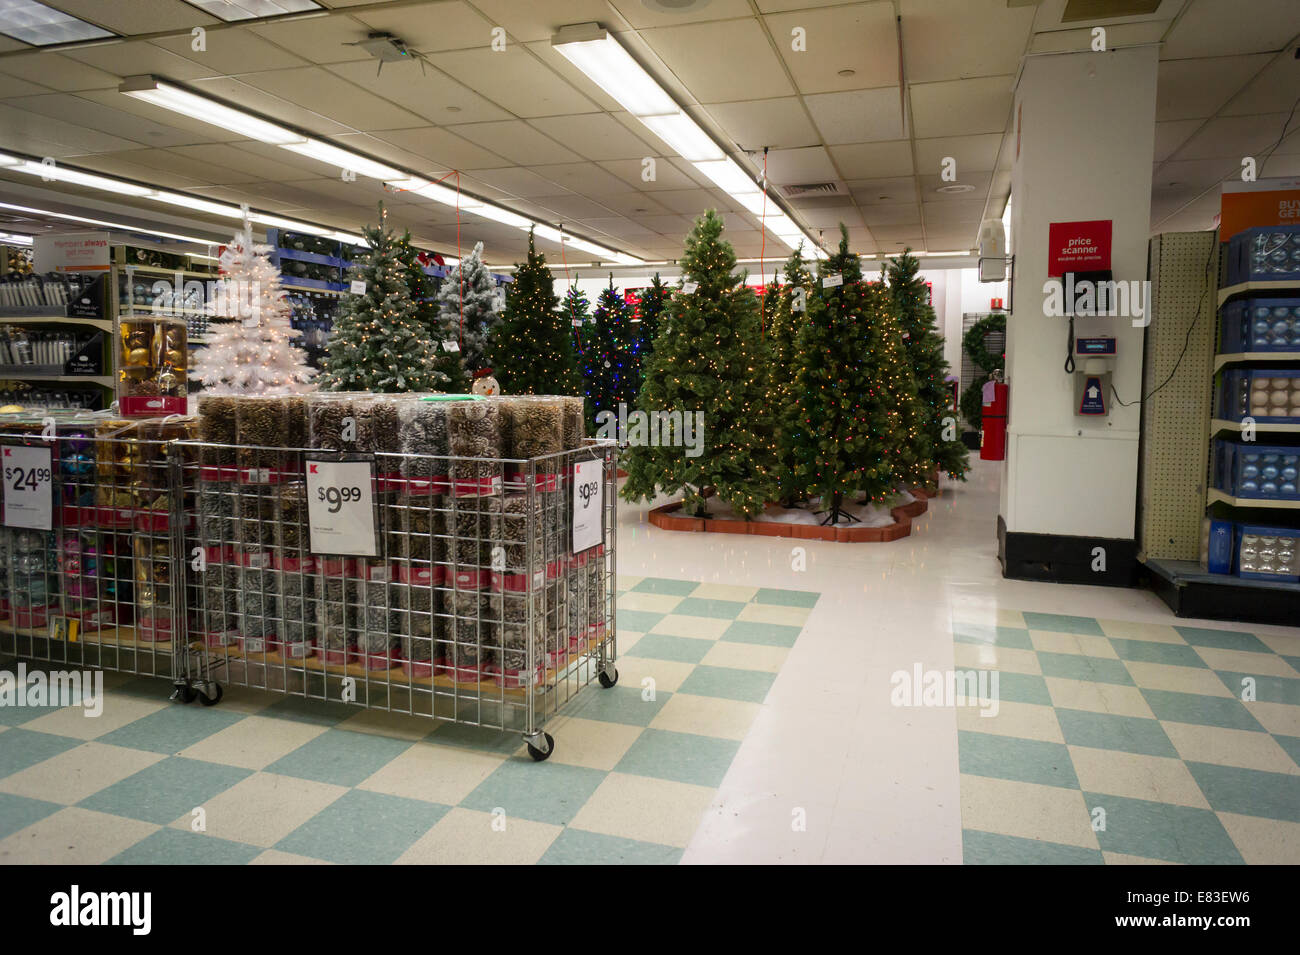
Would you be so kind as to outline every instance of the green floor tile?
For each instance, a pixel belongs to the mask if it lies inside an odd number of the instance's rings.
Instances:
[[[31,825],[64,808],[59,804],[6,793],[0,793],[0,840]]]
[[[1255,700],[1259,702],[1278,703],[1300,706],[1300,673],[1294,678],[1216,670],[1217,674],[1229,690],[1240,699],[1244,686],[1243,681],[1248,678],[1254,680]]]
[[[649,632],[656,624],[664,618],[667,614],[647,611],[629,610],[618,609],[616,615],[616,623],[618,630],[643,633]]]
[[[748,643],[767,646],[792,647],[802,630],[802,627],[745,621],[734,621],[722,635],[721,640]]]
[[[960,730],[958,734],[960,771],[965,774],[997,778],[1077,789],[1079,784],[1068,750],[1064,745],[1050,742]]]
[[[490,813],[499,809],[504,811],[508,820],[512,817],[557,825],[567,825],[587,801],[607,775],[604,771],[549,761],[538,763],[526,757],[506,761],[460,802],[461,807]],[[564,744],[561,738],[556,744],[557,750]]]
[[[27,768],[82,744],[82,740],[17,728],[10,728],[0,735],[0,779]]]
[[[1211,648],[1269,653],[1270,649],[1250,632],[1181,626],[1175,626],[1174,629],[1191,645]]]
[[[681,596],[687,596],[700,586],[698,582],[654,577],[647,577],[631,588],[631,592],[637,592]]]
[[[791,590],[770,588],[760,588],[752,602],[763,604],[808,608],[815,606],[820,594],[812,591]]]
[[[1058,708],[1056,715],[1067,744],[1100,749],[1106,749],[1144,755],[1178,758],[1178,754],[1157,720]]]
[[[625,686],[620,684],[610,688],[593,686],[581,692],[576,700],[565,708],[565,715],[627,725],[648,726],[672,694],[661,690],[656,691],[652,700],[645,699],[643,687],[635,686]]]
[[[1101,636],[1105,635],[1095,618],[1089,617],[1046,613],[1024,612],[1022,616],[1028,629],[1054,632]]]
[[[1156,718],[1160,720],[1243,730],[1262,730],[1261,726],[1250,713],[1247,707],[1235,699],[1143,688],[1141,692]]]
[[[86,809],[153,823],[165,826],[188,814],[211,798],[227,790],[252,774],[251,770],[179,757],[172,757],[160,761],[82,800],[77,806]]]
[[[441,819],[450,808],[443,805],[360,790],[353,790],[345,794],[275,845],[277,850],[341,864],[360,865],[379,865],[392,863]]]
[[[408,741],[335,729],[330,729],[265,767],[266,772],[350,787],[357,785],[414,744]]]
[[[1288,754],[1297,765],[1300,766],[1300,737],[1295,737],[1283,736],[1274,734],[1274,738],[1278,743]]]
[[[1283,659],[1295,670],[1298,677],[1300,677],[1300,656],[1282,655]]]
[[[164,828],[154,833],[106,862],[111,865],[245,865],[264,850],[257,847],[183,830]]]
[[[59,706],[30,706],[2,705],[0,709],[0,725],[15,726],[20,726],[31,721],[54,712],[63,707]]]
[[[1037,651],[1037,657],[1044,676],[1087,682],[1133,686],[1134,681],[1121,660],[1102,658],[1083,655]]]
[[[140,718],[99,738],[101,743],[165,754],[174,754],[242,720],[245,714],[224,711],[219,707],[205,707],[197,704],[187,705],[175,704]]]
[[[1146,662],[1197,668],[1205,668],[1205,663],[1191,646],[1180,644],[1173,644],[1150,641],[1111,638],[1110,642],[1119,658],[1126,661]]]
[[[957,623],[952,625],[953,640],[960,643],[992,645],[1027,650],[1033,649],[1028,629],[988,625]]]
[[[539,864],[554,865],[674,865],[680,860],[683,850],[679,848],[580,830],[565,828],[540,859]]]
[[[740,742],[693,734],[647,729],[636,740],[615,768],[617,772],[712,787],[718,787],[740,745]]]
[[[633,648],[626,655],[688,663],[698,663],[716,643],[712,640],[682,637],[656,633],[647,633],[637,641]]]
[[[967,829],[963,829],[963,862],[969,865],[1104,865],[1104,860],[1099,850],[1054,843],[1038,840]]]
[[[1090,813],[1099,807],[1105,810],[1105,829],[1095,833],[1103,851],[1184,864],[1241,864],[1243,860],[1228,833],[1212,811],[1101,794],[1085,793],[1085,801]]]
[[[701,665],[695,667],[678,688],[677,692],[749,702],[762,703],[775,679],[775,674],[752,670]]]
[[[735,620],[747,604],[743,602],[706,598],[687,597],[682,600],[674,610],[675,614],[730,620]]]
[[[1213,809],[1217,811],[1275,819],[1296,823],[1300,822],[1300,776],[1188,761],[1186,765]]]
[[[1004,701],[1052,706],[1051,694],[1043,677],[1038,675],[1017,673],[1006,671],[998,671],[998,699]]]

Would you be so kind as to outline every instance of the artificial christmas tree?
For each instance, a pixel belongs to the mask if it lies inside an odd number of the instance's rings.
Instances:
[[[533,236],[530,231],[528,257],[517,269],[506,296],[506,307],[499,323],[493,328],[488,345],[489,361],[505,394],[580,394],[580,381],[574,347],[571,318],[560,307],[554,291],[554,278],[542,254],[535,249]]]
[[[459,351],[442,337],[439,323],[440,309],[437,301],[438,283],[425,271],[426,255],[412,245],[410,232],[408,230],[398,241],[398,254],[405,266],[408,287],[417,310],[416,319],[425,331],[423,337],[430,342],[434,352],[434,368],[448,378],[440,390],[450,393],[464,393],[469,391],[470,379],[464,368]]]
[[[757,515],[773,497],[772,471],[775,464],[765,371],[769,358],[760,330],[758,298],[732,273],[736,263],[734,249],[722,237],[723,219],[712,209],[699,218],[687,240],[682,261],[684,284],[665,307],[637,406],[648,415],[668,416],[679,414],[682,421],[698,421],[694,412],[700,411],[705,429],[701,443],[690,448],[679,434],[666,439],[661,430],[658,442],[632,441],[624,460],[629,476],[621,494],[628,500],[651,499],[658,493],[684,493],[683,511],[696,517],[706,513],[705,488],[712,488],[716,499],[747,518]]]
[[[444,343],[457,342],[462,364],[469,374],[488,363],[486,356],[487,344],[500,318],[500,295],[496,289],[495,281],[481,258],[483,245],[480,241],[447,275],[437,293],[438,317],[438,339]]]
[[[364,292],[344,296],[336,315],[319,382],[322,388],[339,391],[398,392],[405,391],[437,391],[448,379],[434,368],[434,349],[417,317],[417,308],[411,296],[405,266],[399,255],[398,237],[386,226],[386,213],[381,204],[379,224],[362,230],[371,249],[359,256],[348,274],[348,280],[364,282]]]
[[[774,421],[774,443],[778,459],[775,475],[780,503],[790,507],[800,495],[800,487],[795,475],[795,461],[793,455],[793,437],[798,419],[796,349],[797,336],[806,321],[808,304],[814,285],[813,276],[804,262],[801,243],[785,263],[782,285],[769,291],[764,300],[769,314],[766,331],[772,358],[770,365],[770,389]]]
[[[661,313],[671,291],[656,272],[650,285],[641,291],[631,318],[631,351],[634,361],[628,375],[627,392],[630,396],[629,402],[633,402],[642,388],[646,368],[653,349],[653,341],[658,331]]]
[[[896,491],[892,454],[897,444],[898,415],[878,387],[870,331],[873,312],[885,303],[877,296],[869,302],[858,257],[849,251],[847,229],[841,228],[842,238],[837,252],[821,263],[814,293],[807,296],[808,315],[795,340],[795,418],[787,444],[789,461],[793,463],[793,480],[798,491],[819,497],[829,525],[854,518],[842,510],[848,496],[861,490],[871,500],[883,500]]]
[[[244,394],[277,395],[300,392],[316,373],[308,364],[305,351],[292,342],[302,334],[290,324],[292,309],[280,284],[280,271],[270,260],[271,246],[254,242],[250,228],[246,224],[242,232],[236,234],[220,256],[221,277],[210,306],[214,320],[209,326],[208,345],[195,351],[191,373],[211,394]]]
[[[636,385],[635,324],[631,321],[632,313],[621,293],[613,285],[611,275],[610,284],[598,296],[588,334],[584,337],[582,361],[583,381],[589,417],[593,423],[600,411],[610,411],[617,415],[621,404],[630,404],[636,399]]]
[[[965,480],[969,467],[967,449],[961,441],[955,413],[950,406],[950,392],[945,380],[950,368],[943,356],[944,342],[936,327],[936,317],[925,282],[918,276],[919,262],[907,249],[901,257],[892,260],[888,268],[889,289],[902,330],[924,416],[922,425],[929,442],[929,454],[937,467],[954,479]]]

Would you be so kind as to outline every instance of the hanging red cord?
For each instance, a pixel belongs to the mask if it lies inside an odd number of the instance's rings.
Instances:
[[[459,172],[455,171],[457,187],[456,221],[457,225],[457,236],[459,291],[459,314],[458,351],[463,350],[464,306],[464,271],[461,241],[460,190]]]
[[[582,343],[576,320],[576,311],[572,297],[566,291],[566,297],[569,301],[571,316],[571,328],[580,359],[582,355]],[[566,281],[566,285],[570,285],[569,271],[567,265],[567,256],[565,252],[565,234],[563,230],[563,223],[560,222],[560,243],[562,259]]]
[[[764,147],[763,160],[763,195],[760,257],[760,324],[761,336],[765,338],[765,298],[766,294],[765,265],[766,214],[768,182],[767,171],[767,163],[768,147]]]

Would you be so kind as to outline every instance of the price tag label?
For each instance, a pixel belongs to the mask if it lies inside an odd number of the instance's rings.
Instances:
[[[337,461],[308,459],[306,463],[306,479],[310,549],[315,554],[377,557],[375,525],[372,491],[374,464],[370,461]]]
[[[692,282],[685,282],[681,291],[688,295],[694,294],[698,288],[698,283]]]
[[[573,520],[573,552],[578,553],[603,543],[603,462],[599,460],[577,462],[575,470]]]
[[[52,529],[52,477],[51,450],[47,447],[19,446],[4,446],[0,459],[3,465],[3,486],[4,524],[9,527],[45,530]]]
[[[822,283],[822,288],[829,288],[841,286],[843,283],[843,278],[842,274],[832,274],[823,278]]]
[[[443,351],[451,353],[456,353],[460,352],[460,343],[456,340],[447,340],[443,342]]]
[[[365,295],[367,288],[367,283],[363,280],[351,280],[350,285],[350,293],[354,295]]]

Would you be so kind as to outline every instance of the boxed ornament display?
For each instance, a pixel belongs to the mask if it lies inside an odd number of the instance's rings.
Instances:
[[[1300,225],[1271,226],[1246,229],[1232,236],[1228,241],[1227,266],[1227,285],[1233,285],[1246,282],[1285,279],[1300,279]]]
[[[1300,500],[1300,446],[1266,445],[1255,442],[1241,442],[1220,439],[1214,442],[1211,464],[1211,474],[1214,487],[1236,498],[1257,498],[1261,500]]]
[[[1246,418],[1262,423],[1300,423],[1300,370],[1239,368],[1224,370],[1220,381],[1216,403],[1218,418],[1238,422]]]
[[[1220,352],[1227,354],[1254,352],[1300,352],[1300,298],[1274,298],[1250,297],[1228,301],[1220,308]]]
[[[117,400],[120,413],[127,417],[157,417],[172,414],[183,414],[187,411],[188,373],[187,329],[183,321],[151,316],[146,318],[134,316],[120,318],[118,333],[119,351]]]

